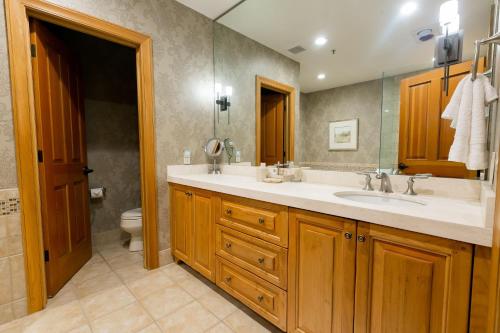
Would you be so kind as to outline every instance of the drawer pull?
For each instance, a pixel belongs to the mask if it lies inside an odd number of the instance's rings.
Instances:
[[[264,296],[263,295],[259,295],[257,298],[258,301],[261,302],[264,300]]]
[[[265,219],[261,217],[258,219],[259,224],[263,225],[265,223]]]
[[[225,278],[226,283],[231,283],[232,279],[230,276],[229,276]]]
[[[227,215],[231,215],[232,213],[232,211],[229,207],[227,210],[226,208],[226,213]]]
[[[233,246],[232,245],[230,242],[226,242],[228,243],[225,243],[225,247],[228,249],[229,249]]]
[[[258,260],[259,264],[263,264],[265,260],[263,257],[262,257],[258,258]]]

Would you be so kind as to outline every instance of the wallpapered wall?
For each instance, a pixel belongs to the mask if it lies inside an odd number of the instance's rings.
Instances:
[[[382,80],[375,80],[306,94],[301,93],[301,130],[304,135],[301,136],[303,149],[301,162],[341,163],[378,165],[380,134],[380,112],[382,93]],[[353,119],[359,118],[359,138],[357,151],[329,151],[329,122]]]
[[[166,174],[166,165],[182,163],[182,148],[187,147],[193,151],[192,163],[205,163],[205,158],[201,146],[206,139],[213,134],[212,113],[213,115],[212,100],[213,72],[212,24],[211,20],[172,0],[151,0],[147,1],[121,0],[52,0],[52,2],[146,34],[153,38],[155,101],[156,150],[159,214],[159,231],[160,249],[169,248],[168,206]],[[6,36],[4,18],[4,4],[2,0],[0,23],[0,188],[16,186],[15,162],[9,80],[8,75],[8,60],[6,52]]]
[[[216,122],[216,136],[223,138],[231,137],[237,149],[241,150],[242,161],[255,163],[255,80],[256,74],[295,87],[297,92],[295,119],[295,137],[300,139],[299,126],[300,121],[299,100],[299,84],[300,64],[220,24],[216,24],[214,31],[215,63],[215,81],[221,83],[224,87],[228,85],[233,87],[230,111],[220,114],[220,122]],[[299,152],[299,140],[296,140],[295,147],[296,156]],[[227,120],[229,113],[230,118],[230,125]]]

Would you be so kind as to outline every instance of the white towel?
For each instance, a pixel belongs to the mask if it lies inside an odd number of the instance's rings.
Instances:
[[[467,169],[472,170],[482,170],[487,168],[487,155],[486,146],[487,140],[486,117],[485,107],[498,98],[496,91],[492,86],[486,76],[478,73],[476,81],[471,81],[471,74],[464,77],[458,85],[450,101],[442,115],[442,119],[452,119],[451,127],[456,129],[453,143],[450,149],[448,160],[466,164]]]

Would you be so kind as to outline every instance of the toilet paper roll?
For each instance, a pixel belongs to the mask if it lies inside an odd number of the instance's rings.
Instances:
[[[101,187],[97,188],[94,188],[90,189],[90,196],[92,199],[103,198],[104,194],[104,189]]]

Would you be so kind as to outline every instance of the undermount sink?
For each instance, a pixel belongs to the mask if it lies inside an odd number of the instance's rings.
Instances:
[[[417,208],[422,207],[426,205],[425,203],[410,199],[404,198],[395,194],[387,194],[370,192],[352,191],[346,191],[334,193],[335,196],[345,199],[362,203],[366,203],[373,204],[398,207]]]

